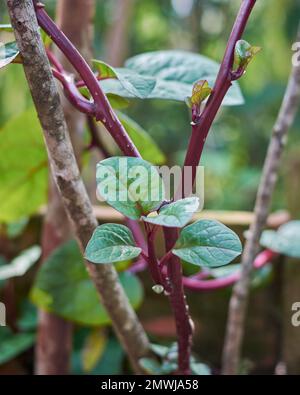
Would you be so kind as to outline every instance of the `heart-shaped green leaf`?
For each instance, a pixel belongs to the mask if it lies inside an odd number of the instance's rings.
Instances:
[[[85,266],[82,255],[75,241],[71,240],[60,247],[44,262],[39,271],[32,290],[31,291],[31,301],[41,308],[54,313],[66,319],[83,325],[96,326],[105,325],[111,322],[103,306],[99,300],[99,296],[94,285],[90,279]],[[123,272],[118,275],[121,282],[132,306],[136,309],[140,305],[143,297],[143,289],[137,277],[127,272]]]
[[[154,88],[146,98],[151,99],[158,99],[173,100],[185,102],[186,98],[192,96],[193,87],[194,83],[200,80],[207,80],[209,86],[213,86],[219,69],[219,64],[212,60],[204,56],[184,51],[158,51],[138,55],[126,61],[125,67],[144,77],[151,77],[156,79],[156,84]],[[101,86],[106,93],[113,93],[124,97],[133,98],[136,97],[125,89],[119,81],[115,79],[108,79],[101,82]],[[243,104],[243,97],[236,81],[227,94],[222,105],[238,105]]]
[[[191,219],[193,215],[199,206],[199,199],[196,197],[191,197],[182,199],[164,206],[160,209],[159,214],[155,215],[150,214],[148,217],[142,217],[143,221],[158,225],[170,227],[182,227],[186,225]]]
[[[139,158],[129,157],[112,157],[99,162],[97,166],[97,192],[107,203],[126,216],[132,219],[139,219],[142,215],[146,215],[158,207],[164,198],[164,187],[163,182],[156,168],[148,162]]]
[[[143,99],[149,96],[155,86],[156,82],[155,78],[141,75],[131,70],[123,68],[114,68],[103,62],[98,60],[93,60],[93,65],[99,73],[101,80],[105,80],[114,79],[118,80],[121,85],[128,93],[128,94],[138,98]],[[107,93],[114,93],[118,95],[118,92],[106,92]]]
[[[85,257],[91,262],[101,264],[119,262],[135,258],[141,253],[141,249],[137,247],[130,229],[123,225],[115,224],[104,224],[96,228],[86,248]]]
[[[185,261],[201,267],[218,267],[228,264],[240,254],[242,250],[242,245],[237,235],[231,230],[224,225],[217,221],[209,220],[200,220],[186,227],[181,231],[180,236],[172,253]]]
[[[296,258],[300,258],[300,221],[291,221],[281,226],[277,231],[265,230],[262,235],[260,242],[261,245],[273,251],[287,256]]]

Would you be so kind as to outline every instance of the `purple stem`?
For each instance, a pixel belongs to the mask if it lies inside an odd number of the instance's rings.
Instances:
[[[146,241],[144,236],[142,232],[142,230],[138,221],[130,219],[131,218],[126,218],[126,222],[127,226],[131,229],[132,232],[137,245],[144,251],[147,253],[147,249],[148,249]]]
[[[213,291],[233,285],[239,280],[241,275],[241,271],[240,270],[228,276],[216,279],[208,280],[201,280],[195,276],[191,277],[184,277],[183,280],[184,287],[190,290],[203,292],[208,291]],[[258,255],[255,260],[253,264],[255,269],[259,269],[263,267],[279,255],[279,254],[270,250],[265,250]]]
[[[147,234],[148,256],[148,267],[152,278],[156,286],[157,285],[161,285],[163,286],[165,290],[169,290],[169,285],[160,269],[159,262],[156,255],[154,240],[154,235],[151,231],[151,227],[149,224],[145,223]]]
[[[190,374],[190,366],[191,344],[193,332],[193,327],[189,313],[189,309],[186,301],[186,297],[184,293],[182,277],[182,267],[180,259],[178,257],[171,254],[170,258],[167,262],[167,273],[169,282],[171,285],[170,294],[169,298],[170,298],[172,308],[175,319],[176,328],[178,336],[178,367],[179,373],[187,375]],[[178,237],[178,230],[175,228],[164,228],[165,242],[166,251],[171,251],[174,245],[174,240],[176,241]]]
[[[252,10],[257,0],[243,0],[242,4],[233,27],[220,68],[215,85],[204,110],[199,119],[198,123],[192,127],[192,134],[189,143],[184,163],[184,166],[192,166],[192,185],[195,179],[197,170],[201,157],[206,139],[212,124],[226,94],[232,83],[232,75],[231,75],[234,57],[234,53],[236,42],[241,38]],[[189,316],[184,294],[182,272],[180,261],[177,257],[172,256],[168,263],[168,273],[170,281],[174,288],[170,296],[175,318],[177,329],[179,336],[178,342],[179,354],[179,361],[178,359],[179,370],[184,373],[189,373],[189,361],[192,333],[192,329],[189,320]],[[178,230],[165,228],[164,231],[165,235],[166,249],[168,251],[172,249],[178,238]],[[191,191],[186,191],[183,171],[182,184],[175,194],[175,200],[182,197],[185,194],[189,195]]]
[[[184,166],[192,166],[193,170],[192,175],[194,175],[192,179],[194,183],[197,167],[200,161],[206,139],[217,113],[227,92],[231,86],[233,78],[232,73],[232,69],[236,42],[241,39],[251,12],[257,0],[243,0],[237,17],[234,24],[226,49],[214,87],[210,96],[207,102],[204,110],[200,116],[198,123],[192,127],[192,132],[187,151],[184,163]],[[186,191],[182,191],[184,184],[184,179],[176,197],[181,196],[183,192],[184,192],[188,195],[187,191]]]
[[[64,89],[64,93],[67,98],[74,107],[80,111],[91,116],[95,115],[94,114],[94,110],[91,102],[90,102],[86,99],[79,93],[75,84],[67,77],[66,76],[55,69],[52,69],[53,76],[59,81],[60,81]]]
[[[140,225],[139,222],[128,218],[126,218],[126,223],[127,225],[131,230],[133,234],[134,239],[137,245],[142,249],[144,253],[148,254],[148,245],[146,241]],[[148,267],[148,263],[149,257],[146,259],[142,256],[129,268],[129,272],[134,273],[140,272],[144,270]]]
[[[65,71],[63,66],[62,65],[50,49],[46,48],[46,53],[48,58],[50,62],[55,68],[59,73],[63,74]]]

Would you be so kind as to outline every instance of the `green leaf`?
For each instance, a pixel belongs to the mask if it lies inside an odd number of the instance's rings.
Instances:
[[[199,206],[199,199],[196,197],[189,197],[164,206],[160,209],[159,214],[155,215],[150,214],[148,217],[142,217],[143,221],[158,225],[170,227],[182,227],[186,225],[191,219],[193,215]]]
[[[261,245],[273,251],[287,256],[296,258],[300,258],[300,221],[291,221],[283,225],[276,231],[269,230],[265,230],[262,235],[260,242]]]
[[[114,68],[103,62],[98,60],[93,60],[93,66],[96,67],[101,77],[104,80],[116,79],[125,90],[131,95],[138,98],[143,99],[149,96],[149,95],[153,90],[155,86],[156,82],[155,78],[141,75],[131,70],[123,68]],[[113,93],[118,94],[118,92],[104,92],[107,93]]]
[[[118,112],[118,117],[126,130],[129,136],[132,140],[144,159],[152,162],[158,165],[160,165],[166,162],[166,158],[164,154],[160,149],[155,142],[147,132],[138,124],[133,120],[123,113]]]
[[[139,158],[129,157],[113,157],[104,160],[98,163],[96,176],[97,178],[97,192],[106,202],[127,217],[133,219],[139,219],[142,215],[146,215],[158,207],[164,198],[164,187],[163,182],[156,168],[148,162]]]
[[[217,221],[209,220],[200,220],[186,227],[181,231],[180,236],[173,250],[172,249],[173,254],[190,263],[203,267],[216,267],[228,264],[240,254],[242,250],[242,245],[237,235],[231,230]]]
[[[136,247],[134,239],[130,229],[123,225],[113,224],[103,224],[105,225],[98,226],[94,232],[86,248],[85,257],[91,262],[101,264],[119,262],[129,259],[136,258],[141,252],[141,248]]]
[[[129,100],[116,94],[108,93],[106,95],[111,105],[114,109],[122,109],[127,108],[129,104]],[[79,88],[80,93],[85,97],[89,99],[91,98],[90,92],[89,91],[86,86],[84,86]]]
[[[92,370],[88,372],[91,375],[117,375],[122,373],[123,369],[124,352],[117,339],[111,334],[106,341],[105,348],[102,355],[99,359],[96,365]],[[82,352],[91,334],[96,328],[87,329],[81,327],[76,330],[74,334],[73,350],[72,355],[72,362],[71,373],[73,374],[80,375],[87,374],[84,370],[83,363]],[[99,331],[99,328],[96,329]]]
[[[27,300],[24,300],[21,305],[21,309],[19,318],[17,322],[18,329],[22,331],[33,331],[37,328],[38,320],[37,308],[31,303]]]
[[[234,60],[235,65],[239,68],[240,67],[245,69],[253,58],[261,49],[260,47],[251,46],[247,41],[243,40],[240,40],[236,42]]]
[[[151,52],[139,55],[129,59],[125,62],[125,67],[143,76],[156,78],[156,84],[153,90],[147,97],[149,99],[158,99],[173,100],[185,102],[186,97],[191,97],[194,83],[200,80],[207,80],[209,86],[213,86],[219,69],[219,64],[212,60],[204,56],[184,51],[174,51],[163,51]],[[100,82],[102,87],[106,93],[113,93],[124,97],[133,98],[133,95],[123,88],[120,82],[114,79],[108,79]],[[244,103],[243,97],[236,81],[227,94],[222,105],[240,105]]]
[[[150,346],[151,351],[158,356],[162,358],[163,358],[167,355],[169,351],[169,347],[158,344],[151,343]]]
[[[29,218],[28,217],[24,217],[19,220],[18,221],[7,224],[6,230],[7,234],[8,237],[12,239],[17,237],[21,235],[27,226],[29,222]]]
[[[178,348],[176,343],[174,343],[169,346],[163,346],[156,344],[150,344],[150,348],[153,353],[157,355],[161,359],[161,363],[159,363],[155,360],[146,358],[142,363],[144,367],[149,373],[156,374],[170,374],[176,372],[178,367],[177,363],[178,357]],[[192,374],[199,375],[210,375],[211,373],[210,368],[206,365],[202,363],[196,361],[192,355],[190,358],[190,363]]]
[[[124,352],[118,340],[114,336],[110,336],[106,348],[102,357],[95,368],[91,373],[95,375],[113,375],[122,374],[123,368]]]
[[[99,75],[99,78],[103,79],[107,79],[112,78],[118,79],[117,73],[116,72],[113,67],[104,62],[99,60],[93,59],[92,61],[92,65],[97,71]]]
[[[30,296],[34,304],[47,311],[52,312],[66,319],[82,325],[97,326],[109,324],[110,320],[103,306],[99,301],[99,297],[94,285],[90,279],[84,264],[83,258],[76,242],[73,240],[68,242],[56,250],[44,263],[39,271]],[[138,308],[141,303],[143,296],[143,290],[138,278],[127,272],[122,272],[119,276],[120,281],[123,286],[133,308]]]
[[[33,265],[40,258],[41,252],[41,248],[38,246],[34,246],[30,248],[23,251],[19,256],[12,260],[12,262],[6,265],[0,267],[0,280],[5,280],[16,277],[20,277],[24,275]]]
[[[4,44],[0,44],[0,68],[2,68],[15,61],[19,54],[19,51],[16,42],[9,42],[11,43]]]
[[[0,222],[14,222],[19,220],[34,213],[47,201],[48,181],[48,174],[47,155],[39,122],[35,112],[32,108],[9,120],[0,130],[0,205]]]
[[[191,99],[191,103],[192,105],[194,104],[199,106],[211,93],[212,89],[211,88],[206,80],[200,80],[195,83],[193,87]]]
[[[111,105],[114,109],[123,109],[128,107],[129,103],[128,99],[122,97],[114,94],[107,94],[107,97]]]
[[[31,347],[34,343],[35,339],[35,335],[31,333],[21,333],[15,334],[7,327],[1,327],[0,332],[0,364],[3,364],[11,360]]]

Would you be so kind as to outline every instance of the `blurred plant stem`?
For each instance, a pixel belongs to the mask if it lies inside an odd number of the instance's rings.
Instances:
[[[111,24],[106,35],[105,46],[106,55],[105,58],[108,64],[117,67],[121,67],[128,54],[129,34],[129,28],[134,6],[135,0],[116,0],[115,3],[113,13],[113,19]]]
[[[277,180],[281,159],[287,138],[287,134],[294,121],[298,108],[300,100],[300,66],[293,66],[281,107],[276,121],[273,130],[264,164],[262,176],[258,190],[254,210],[255,216],[248,235],[242,258],[242,270],[241,277],[234,287],[230,302],[223,354],[223,364],[222,373],[228,375],[237,374],[239,370],[241,349],[244,335],[245,322],[249,295],[249,289],[254,260],[259,250],[259,241],[263,230],[266,224],[267,217],[270,209],[273,194]],[[300,34],[298,34],[298,42],[300,39]]]
[[[35,370],[36,374],[47,375],[68,374],[70,366],[70,359],[72,348],[72,323],[50,313],[43,311],[39,311],[38,338],[36,352]],[[79,50],[87,60],[91,59],[92,53],[91,47],[93,30],[93,19],[95,8],[94,0],[88,0],[84,2],[80,0],[59,0],[57,4],[57,21],[58,25],[65,34]],[[71,231],[69,222],[63,206],[62,200],[52,176],[49,178],[49,198],[47,211],[44,222],[42,235],[42,239],[43,261],[61,244],[71,237]],[[61,95],[62,104],[75,155],[80,168],[80,159],[83,148],[83,136],[85,117],[73,107],[65,97]],[[57,57],[66,71],[73,73],[73,69],[60,51],[57,51]]]

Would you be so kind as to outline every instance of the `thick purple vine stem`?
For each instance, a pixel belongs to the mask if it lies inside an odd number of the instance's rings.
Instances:
[[[82,112],[91,116],[95,115],[94,114],[94,110],[93,107],[89,101],[79,94],[78,90],[73,81],[69,80],[65,74],[61,73],[57,70],[56,69],[52,69],[53,76],[61,83],[64,91],[64,93],[67,98],[72,105],[81,112]]]
[[[190,362],[191,346],[193,331],[193,324],[189,314],[189,309],[186,301],[186,297],[184,293],[182,277],[182,267],[180,259],[174,255],[170,255],[170,258],[167,262],[167,268],[168,280],[171,285],[170,294],[169,296],[175,320],[176,328],[178,336],[178,373],[186,375],[190,374]],[[178,235],[178,230],[175,228],[164,228],[166,250],[169,251],[173,248],[174,244],[173,240],[177,241]]]
[[[232,30],[220,68],[216,81],[211,94],[197,124],[192,126],[192,132],[187,151],[184,163],[184,166],[191,166],[193,170],[193,176],[192,181],[194,182],[196,175],[197,167],[200,161],[206,139],[212,124],[215,118],[225,96],[232,84],[232,81],[236,79],[236,76],[232,74],[235,46],[237,41],[241,39],[253,8],[257,0],[243,0]],[[182,186],[179,191],[179,197],[182,193]],[[184,179],[182,184],[184,187]]]
[[[257,0],[243,0],[232,30],[214,87],[205,108],[196,124],[192,126],[192,134],[189,143],[184,163],[184,166],[192,166],[192,184],[194,183],[205,142],[210,129],[225,96],[232,83],[232,71],[234,56],[234,52],[236,43],[242,36],[252,10]],[[176,321],[178,335],[179,359],[179,369],[185,373],[189,372],[189,367],[190,351],[192,335],[192,327],[185,299],[183,287],[182,271],[179,260],[175,257],[172,257],[168,263],[168,271],[171,283],[174,285],[174,294],[171,294],[171,299]],[[176,242],[178,235],[178,231],[165,228],[166,242],[166,247],[167,251],[171,250]],[[183,172],[182,184],[179,188],[175,195],[175,200],[184,196],[183,194],[189,195],[190,191],[186,191],[184,176],[185,172]]]

